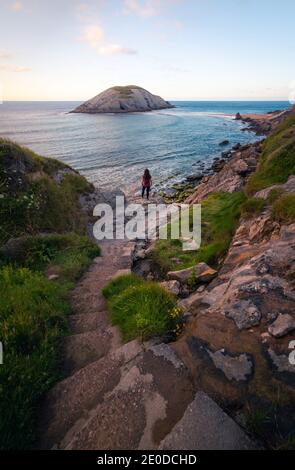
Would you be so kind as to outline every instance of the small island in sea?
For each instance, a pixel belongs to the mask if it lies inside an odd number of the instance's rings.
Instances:
[[[135,85],[130,85],[128,86],[115,86],[108,89],[82,104],[73,110],[72,113],[87,113],[91,114],[102,113],[117,113],[140,112],[145,112],[170,108],[173,108],[174,106],[159,96],[155,95],[140,87]]]

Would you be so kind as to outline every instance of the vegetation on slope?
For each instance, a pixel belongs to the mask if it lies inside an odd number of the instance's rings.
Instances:
[[[80,233],[84,233],[87,221],[87,217],[79,205],[79,196],[84,193],[93,191],[93,187],[81,176],[73,170],[57,160],[42,158],[31,151],[7,140],[0,139],[0,244],[13,237],[28,233],[32,234],[40,232],[61,232],[74,231]]]
[[[92,186],[83,178],[68,167],[55,160],[42,158],[32,152],[9,141],[0,139],[0,336],[4,352],[3,363],[0,367],[0,449],[20,449],[32,447],[36,438],[36,415],[39,403],[43,395],[60,377],[59,359],[60,355],[59,346],[61,337],[67,333],[67,316],[70,312],[69,294],[74,282],[89,265],[92,258],[99,255],[100,249],[86,237],[81,234],[86,232],[87,216],[81,209],[79,202],[80,194],[92,191]]]
[[[285,183],[291,175],[295,174],[295,116],[291,115],[267,138],[263,144],[263,151],[256,172],[251,175],[246,186],[246,193],[250,196],[262,189],[278,183]]]
[[[171,294],[155,282],[147,282],[136,276],[132,275],[127,275],[115,279],[105,288],[103,292],[108,301],[112,322],[118,326],[123,336],[124,340],[129,341],[138,337],[145,340],[157,335],[161,335],[169,333],[175,335],[181,328],[182,319],[181,315],[181,311],[177,306],[177,298]]]
[[[183,251],[181,240],[158,240],[152,255],[155,262],[159,265],[163,272],[183,269],[194,265],[200,262],[205,262],[217,268],[226,253],[239,220],[241,204],[244,202],[245,198],[244,194],[239,192],[231,194],[219,192],[210,195],[207,199],[202,202],[202,237],[201,248],[197,251]]]

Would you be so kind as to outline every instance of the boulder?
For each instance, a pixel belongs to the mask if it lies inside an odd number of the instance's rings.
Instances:
[[[220,142],[219,145],[220,146],[225,146],[229,144],[229,140],[224,140]]]
[[[205,263],[200,263],[193,267],[187,268],[182,270],[167,272],[168,279],[172,280],[176,280],[182,283],[187,283],[189,279],[195,276],[196,282],[203,283],[209,282],[217,275],[217,271],[211,268]]]
[[[232,148],[234,150],[239,150],[241,148],[241,144],[239,143],[235,144]]]
[[[240,159],[237,159],[232,165],[232,167],[233,171],[239,175],[244,176],[248,173],[249,169],[248,165],[247,164],[244,160]]]
[[[225,313],[226,317],[231,318],[236,324],[239,330],[248,329],[254,326],[259,325],[261,318],[261,313],[253,302],[249,300],[240,300],[235,303],[228,308],[225,309]]]
[[[190,267],[182,270],[176,271],[172,271],[168,272],[167,276],[169,280],[176,280],[180,282],[181,283],[186,283],[193,274],[195,269],[194,267]]]
[[[180,291],[180,282],[176,280],[172,280],[168,281],[164,281],[160,283],[161,286],[167,290],[175,295],[179,295]]]
[[[268,330],[271,335],[277,338],[283,337],[284,336],[295,329],[295,320],[291,315],[287,314],[282,314],[280,313],[274,322],[269,326]]]

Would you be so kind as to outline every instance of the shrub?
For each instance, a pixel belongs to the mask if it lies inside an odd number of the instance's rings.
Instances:
[[[107,285],[102,291],[103,294],[105,298],[109,300],[116,296],[128,288],[132,286],[136,286],[142,284],[143,284],[144,280],[140,277],[133,274],[129,274],[131,275],[123,275],[116,278],[111,281]]]
[[[140,284],[131,286],[112,298],[109,303],[111,312],[112,323],[117,324],[126,342],[140,336],[145,341],[155,335],[161,335],[169,331],[176,331],[178,326],[181,322],[181,311],[177,309],[176,298],[156,283],[148,282],[144,282]]]
[[[255,215],[260,214],[263,209],[265,205],[265,203],[264,199],[252,197],[248,199],[242,204],[241,208],[241,212],[244,217],[249,218]]]
[[[274,219],[281,223],[291,223],[295,222],[295,194],[284,194],[274,202],[272,206],[271,212]]]

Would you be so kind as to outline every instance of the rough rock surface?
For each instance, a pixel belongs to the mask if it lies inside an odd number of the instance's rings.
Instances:
[[[203,392],[198,392],[182,418],[176,425],[168,436],[161,442],[160,449],[169,450],[239,450],[254,449],[258,447],[233,420],[227,415],[223,411],[208,395]]]
[[[252,374],[253,368],[253,364],[251,358],[246,353],[234,356],[228,354],[223,350],[221,350],[214,352],[207,350],[208,353],[217,368],[221,370],[229,380],[246,381],[248,377]]]
[[[271,335],[277,338],[279,338],[286,335],[290,332],[294,330],[295,330],[295,318],[288,314],[282,315],[284,314],[279,314],[279,315],[273,323],[269,326],[268,330]]]
[[[210,281],[217,275],[217,271],[209,267],[206,263],[202,262],[203,263],[199,263],[194,267],[192,267],[177,271],[170,271],[167,275],[168,279],[172,280],[176,280],[182,283],[187,283],[193,276],[197,284],[198,283],[205,283]]]
[[[240,148],[236,151],[231,152],[232,158],[228,161],[222,161],[222,165],[217,161],[219,171],[211,176],[204,177],[196,188],[196,189],[186,200],[187,203],[197,203],[203,200],[211,193],[221,191],[232,193],[241,190],[245,183],[245,179],[249,174],[255,170],[258,158],[260,156],[261,148],[261,143],[259,142],[253,145],[246,145]]]
[[[72,111],[75,113],[88,113],[92,114],[101,113],[116,113],[143,112],[175,107],[160,97],[152,94],[140,87],[133,85],[129,86],[120,86],[109,88],[98,95],[82,104]]]
[[[180,292],[181,287],[179,281],[175,280],[172,280],[168,281],[164,281],[160,283],[162,287],[163,287],[170,292],[176,295],[178,295]]]

